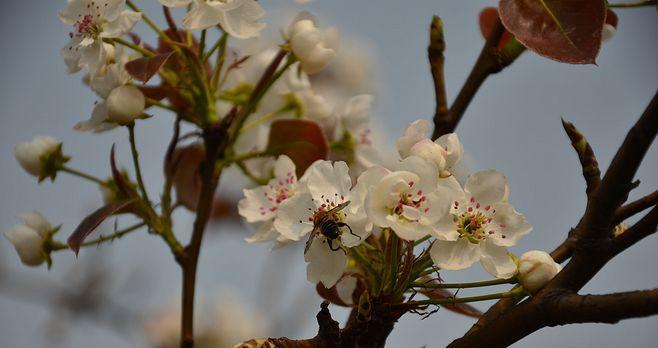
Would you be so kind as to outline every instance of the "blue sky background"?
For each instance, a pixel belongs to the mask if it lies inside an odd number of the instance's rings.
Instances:
[[[536,228],[512,250],[518,254],[530,249],[553,250],[584,210],[584,185],[576,157],[560,125],[560,116],[571,121],[586,134],[605,169],[623,137],[656,91],[658,78],[657,11],[645,8],[618,10],[619,24],[617,35],[603,47],[596,66],[574,66],[559,64],[528,52],[501,74],[491,77],[479,92],[457,130],[476,169],[496,168],[506,173],[510,182],[512,202]],[[80,82],[81,75],[68,76],[58,50],[67,42],[69,28],[60,23],[56,15],[66,1],[45,1],[1,1],[0,6],[0,45],[3,49],[0,67],[0,116],[3,122],[0,132],[0,227],[5,229],[18,222],[19,213],[37,208],[55,224],[63,224],[63,234],[69,234],[82,217],[101,205],[98,188],[66,176],[38,185],[20,169],[13,156],[13,145],[40,133],[63,138],[65,151],[73,156],[71,165],[103,177],[107,175],[110,144],[118,143],[118,157],[128,166],[127,138],[123,129],[98,136],[73,132],[75,122],[87,118],[96,97]],[[409,121],[432,116],[434,106],[433,89],[426,59],[427,28],[433,13],[441,16],[446,26],[446,81],[450,101],[455,96],[483,45],[476,18],[482,7],[495,5],[496,1],[412,1],[318,0],[304,7],[344,33],[369,43],[378,59],[375,121],[396,138]],[[201,297],[211,298],[218,289],[230,289],[271,316],[287,314],[272,336],[308,337],[316,334],[315,313],[320,302],[306,278],[300,249],[271,253],[265,245],[245,245],[241,240],[248,233],[240,224],[215,225],[207,236],[200,261],[199,286]],[[120,304],[143,316],[179,294],[179,271],[164,244],[156,238],[142,233],[114,242],[113,246],[82,251],[77,261],[71,252],[55,254],[53,270],[23,268],[8,241],[0,240],[0,261],[6,271],[67,285],[67,275],[78,266],[101,258],[113,275],[112,290]],[[514,347],[655,347],[658,341],[658,317],[628,320],[613,326],[591,324],[545,329],[517,343]],[[615,259],[585,287],[584,292],[598,293],[658,287],[656,250],[658,238],[652,237]],[[0,334],[6,347],[48,347],[44,334],[50,314],[47,307],[18,300],[20,291],[0,296]],[[404,316],[389,339],[389,347],[442,347],[466,331],[474,321],[442,310],[425,321],[414,315]],[[157,114],[138,128],[145,177],[152,193],[161,187],[161,158],[171,133],[171,115]],[[144,347],[144,339],[137,334],[126,338],[90,321],[72,322],[70,336],[61,345],[72,347]],[[654,144],[638,174],[643,184],[632,193],[632,199],[658,188],[658,150]],[[477,266],[466,272],[441,274],[445,280],[485,279],[486,274]],[[163,24],[157,0],[136,1],[152,17]],[[295,8],[291,1],[261,1],[272,12]],[[181,240],[189,238],[190,216],[182,214],[177,224]],[[335,317],[343,320],[347,312],[335,310]],[[268,284],[268,297],[256,284]],[[11,283],[13,279],[0,274],[0,282]],[[149,33],[142,22],[136,31]],[[275,274],[285,282],[269,279]]]

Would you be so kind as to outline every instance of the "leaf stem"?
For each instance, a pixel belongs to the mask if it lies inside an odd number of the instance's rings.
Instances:
[[[459,298],[455,297],[451,298],[435,299],[424,300],[416,301],[411,301],[398,306],[412,306],[435,305],[442,305],[460,303],[476,302],[496,299],[507,298],[517,298],[523,296],[524,292],[521,288],[515,288],[508,291],[490,294],[467,297],[463,297]]]
[[[133,49],[133,50],[138,52],[147,57],[153,57],[154,53],[140,46],[125,40],[121,38],[115,38],[111,39],[107,39],[107,41],[122,45],[129,48]]]
[[[146,105],[149,106],[155,106],[177,113],[178,111],[177,109],[170,105],[165,104],[157,100],[150,98],[146,98]]]
[[[127,234],[137,230],[147,225],[145,222],[139,222],[124,229],[116,231],[110,235],[106,236],[102,236],[102,235],[95,239],[83,243],[79,246],[84,247],[98,245],[105,242],[120,238]],[[70,247],[67,244],[58,242],[53,242],[51,245],[51,251],[57,251],[67,249]]]
[[[102,180],[89,174],[84,173],[66,166],[64,165],[63,165],[59,167],[59,170],[84,179],[93,182],[102,186],[106,183]]]
[[[127,6],[133,10],[133,11],[141,13],[142,17],[142,18],[147,24],[149,26],[160,36],[163,38],[168,39],[168,37],[151,19],[134,4],[131,0],[127,0],[126,2]]]
[[[214,52],[220,48],[225,46],[228,36],[228,34],[224,32],[211,48],[211,49],[202,56],[202,61],[205,62],[214,54]],[[224,51],[223,48],[222,51]],[[220,54],[222,54],[221,51]]]
[[[142,178],[141,168],[139,162],[139,155],[136,146],[134,127],[135,125],[133,121],[128,125],[129,133],[129,139],[134,167],[138,185],[144,199],[150,207],[151,205],[150,200]]]

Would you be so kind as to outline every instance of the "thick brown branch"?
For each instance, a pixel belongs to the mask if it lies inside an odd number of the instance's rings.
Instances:
[[[650,194],[625,205],[617,209],[615,216],[613,220],[613,225],[616,225],[637,214],[649,208],[658,204],[658,190]]]
[[[601,180],[599,167],[594,152],[584,136],[573,124],[562,119],[562,124],[578,156],[582,169],[584,178],[586,182],[586,192],[589,196],[597,187]]]
[[[654,206],[654,208],[635,224],[618,236],[613,239],[615,253],[618,253],[624,250],[638,242],[644,238],[656,232],[658,225],[658,206]]]
[[[602,295],[584,295],[572,294],[560,296],[558,301],[550,308],[551,315],[555,320],[549,324],[550,326],[580,323],[605,323],[614,324],[624,319],[644,317],[658,314],[658,289],[650,290],[625,292]]]

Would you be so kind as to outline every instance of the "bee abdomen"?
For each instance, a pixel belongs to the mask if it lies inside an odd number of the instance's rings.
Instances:
[[[323,235],[328,238],[331,239],[335,239],[339,237],[340,233],[339,227],[338,226],[336,222],[330,219],[324,219],[324,220],[320,222],[320,229]]]

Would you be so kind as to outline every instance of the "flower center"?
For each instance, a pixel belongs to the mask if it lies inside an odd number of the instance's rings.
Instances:
[[[293,185],[297,182],[292,172],[288,172],[285,178],[279,180],[269,185],[269,191],[264,192],[264,195],[268,201],[273,205],[268,208],[262,206],[258,209],[261,216],[267,214],[267,212],[273,212],[277,210],[280,203],[294,194],[294,187]]]
[[[102,25],[101,11],[108,7],[109,3],[102,4],[102,9],[100,4],[96,3],[95,1],[91,1],[86,6],[78,15],[78,19],[74,25],[75,31],[70,33],[70,37],[79,37],[96,39],[103,30]]]
[[[411,181],[407,183],[409,190],[405,190],[400,193],[399,199],[392,212],[399,216],[399,218],[414,222],[420,220],[421,214],[429,212],[429,207],[427,203],[427,198],[421,189],[417,191],[413,190],[414,182]]]
[[[489,205],[482,207],[480,203],[475,200],[472,196],[469,201],[463,206],[457,201],[454,202],[452,208],[458,213],[453,215],[460,238],[466,238],[472,243],[478,243],[497,233],[501,234],[502,239],[506,236],[501,233],[498,228],[504,228],[504,225],[495,226],[492,222],[496,211]]]

